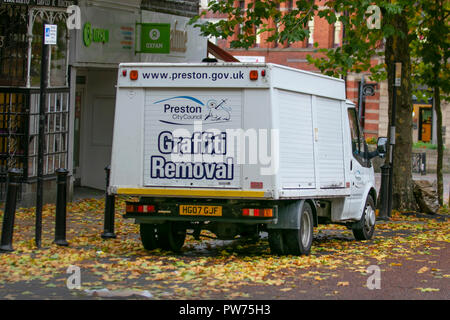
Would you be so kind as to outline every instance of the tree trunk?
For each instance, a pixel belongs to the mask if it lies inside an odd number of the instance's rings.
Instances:
[[[443,207],[443,148],[442,125],[442,113],[440,99],[440,91],[439,87],[434,87],[434,102],[435,110],[437,118],[436,124],[437,126],[436,130],[437,134],[437,190],[439,205]]]
[[[408,31],[408,25],[405,17],[400,14],[392,16],[388,15],[384,18],[398,31],[402,31],[405,36],[392,36],[386,39],[385,54],[388,76],[389,106],[389,115],[391,126],[396,125],[395,136],[395,144],[393,154],[393,184],[392,193],[393,200],[392,205],[392,209],[401,210],[417,210],[418,206],[413,193],[412,168],[412,114],[413,110],[412,99],[411,76],[411,66],[409,44],[407,37]],[[395,62],[399,62],[402,64],[401,81],[401,87],[394,87],[395,73]],[[397,90],[396,95],[396,111],[395,118],[392,117],[393,98],[393,89]],[[392,132],[389,129],[389,139]]]

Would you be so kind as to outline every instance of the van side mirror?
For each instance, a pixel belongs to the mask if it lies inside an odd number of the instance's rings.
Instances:
[[[380,157],[383,159],[387,152],[387,144],[388,140],[387,137],[379,137],[377,141],[377,151]]]

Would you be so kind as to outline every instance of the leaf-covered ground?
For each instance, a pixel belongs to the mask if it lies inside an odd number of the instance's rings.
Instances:
[[[102,290],[121,298],[129,296],[140,299],[295,299],[385,298],[449,299],[450,286],[449,253],[449,220],[445,214],[432,218],[423,215],[395,213],[389,222],[378,222],[373,240],[362,242],[355,241],[351,232],[344,227],[335,225],[322,225],[316,228],[312,251],[310,256],[275,256],[270,254],[267,239],[264,234],[259,242],[251,244],[239,240],[223,241],[208,239],[197,241],[188,236],[181,255],[157,250],[145,251],[140,243],[138,226],[120,216],[124,210],[124,199],[116,199],[116,229],[117,239],[103,240],[100,236],[103,229],[104,199],[85,199],[68,205],[67,239],[70,247],[60,247],[53,244],[55,207],[47,204],[43,210],[44,221],[42,249],[37,250],[34,245],[34,209],[17,209],[14,236],[14,252],[0,254],[0,299],[83,299],[101,296]],[[81,267],[81,289],[68,290],[66,283],[69,276],[66,269],[72,265]],[[368,277],[367,268],[372,265],[379,267],[381,271],[381,289],[369,290],[366,286]]]

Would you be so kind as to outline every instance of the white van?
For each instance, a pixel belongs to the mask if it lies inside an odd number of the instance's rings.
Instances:
[[[357,240],[370,239],[374,231],[376,193],[373,168],[369,159],[384,151],[385,145],[379,145],[379,151],[369,154],[360,128],[355,106],[345,98],[345,84],[343,80],[273,64],[249,63],[168,64],[156,63],[124,63],[119,66],[109,194],[139,196],[139,202],[127,202],[125,218],[134,218],[139,225],[143,246],[149,250],[157,248],[178,251],[183,245],[187,230],[193,230],[194,237],[198,238],[202,229],[210,230],[220,239],[234,239],[238,237],[257,237],[260,231],[268,231],[271,251],[276,254],[309,254],[313,238],[313,227],[321,223],[340,223],[352,229]]]

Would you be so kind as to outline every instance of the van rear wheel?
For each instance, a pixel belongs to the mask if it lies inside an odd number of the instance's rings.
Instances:
[[[148,224],[142,223],[140,225],[140,231],[141,241],[143,245],[143,247],[147,250],[153,250],[158,248],[157,234],[156,225],[152,224]]]
[[[268,237],[269,245],[271,253],[277,255],[281,255],[285,254],[285,241],[284,241],[282,232],[286,230],[278,229],[269,229],[268,232]]]
[[[186,227],[184,223],[168,221],[157,225],[158,239],[158,243],[161,249],[175,252],[179,252],[184,244],[186,236]]]
[[[311,206],[308,202],[304,202],[303,206],[299,215],[300,223],[299,229],[291,230],[285,230],[284,237],[285,238],[286,254],[299,255],[308,255],[311,249],[313,238],[313,212]]]

